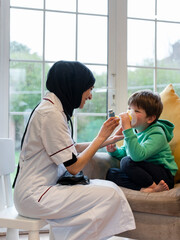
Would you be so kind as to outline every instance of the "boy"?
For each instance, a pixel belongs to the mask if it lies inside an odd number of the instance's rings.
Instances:
[[[121,160],[120,165],[120,169],[114,168],[109,169],[107,175],[107,180],[111,180],[120,186],[144,192],[157,192],[169,190],[174,187],[174,177],[178,168],[173,156],[168,142],[170,142],[173,137],[173,133],[174,125],[170,122],[166,120],[158,120],[163,108],[163,105],[159,95],[149,90],[143,90],[135,93],[129,98],[128,103],[129,109],[135,113],[137,119],[135,123],[131,124],[128,113],[124,113],[120,114],[121,124],[121,130],[124,135],[124,145],[117,149],[115,144],[108,145],[107,150],[109,154],[118,159]]]

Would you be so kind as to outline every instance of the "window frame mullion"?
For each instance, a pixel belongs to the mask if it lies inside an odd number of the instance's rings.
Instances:
[[[3,138],[8,138],[9,134],[9,130],[8,126],[9,120],[9,57],[10,45],[9,47],[10,39],[10,0],[0,0],[0,137]]]
[[[108,60],[108,108],[112,108],[117,114],[121,112],[126,111],[127,107],[127,99],[128,95],[127,90],[127,1],[125,0],[118,1],[118,0],[109,1],[109,21],[108,52],[109,57]]]

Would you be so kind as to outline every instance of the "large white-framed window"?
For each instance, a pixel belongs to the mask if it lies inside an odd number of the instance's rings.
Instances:
[[[11,137],[19,134],[19,139],[16,144],[17,148],[20,146],[19,142],[30,111],[33,106],[29,104],[28,98],[34,101],[34,105],[41,99],[45,91],[45,80],[46,74],[52,63],[58,59],[57,51],[52,50],[54,45],[67,60],[78,60],[83,62],[94,72],[97,79],[93,102],[88,103],[83,111],[74,111],[74,120],[75,137],[78,141],[89,140],[89,131],[94,136],[107,116],[107,108],[113,108],[117,114],[127,109],[127,97],[133,92],[139,89],[149,88],[159,92],[169,83],[173,83],[177,93],[180,94],[180,19],[178,10],[180,6],[179,0],[117,0],[63,0],[64,6],[53,7],[54,4],[61,1],[49,0],[36,0],[32,1],[18,0],[0,0],[0,99],[0,137]],[[24,42],[19,42],[23,45],[16,45],[15,40],[19,38],[18,27],[22,30],[23,34],[29,37],[29,45]],[[47,34],[54,37],[60,28],[64,35],[60,38],[50,40],[46,39]],[[11,118],[20,121],[19,128],[10,128],[12,123]],[[31,30],[32,19],[36,19],[36,23]],[[96,46],[98,50],[94,52],[89,46]],[[24,80],[28,70],[29,77],[25,82]],[[32,72],[36,72],[37,78],[32,77]],[[64,47],[63,41],[67,42],[68,48]],[[66,29],[62,26],[67,22],[71,22],[66,24]],[[23,21],[25,28],[20,27]],[[85,131],[82,125],[86,126],[87,131]],[[17,16],[21,16],[19,23]],[[51,20],[57,24],[50,24]],[[80,30],[82,34],[82,39],[79,34]],[[38,46],[41,38],[41,47]],[[10,38],[12,43],[9,48]],[[28,80],[32,78],[34,83]],[[87,27],[83,28],[85,22]],[[84,54],[87,49],[88,54]],[[78,135],[83,137],[78,139]],[[32,49],[31,45],[36,47]],[[24,87],[23,91],[20,87]]]
[[[106,118],[107,103],[107,99],[108,45],[108,0],[91,1],[89,0],[84,1],[80,0],[53,1],[47,0],[30,1],[18,0],[10,0],[10,59],[9,63],[10,67],[9,77],[10,81],[10,96],[9,135],[16,140],[16,148],[20,147],[20,140],[30,113],[33,108],[40,102],[46,91],[45,83],[48,70],[55,61],[63,60],[80,61],[90,68],[96,77],[96,83],[93,95],[93,100],[87,104],[83,110],[78,109],[74,111],[73,121],[74,125],[74,137],[75,141],[89,141],[93,139],[97,133],[101,125]]]
[[[121,42],[126,42],[126,36],[119,33],[121,28],[118,31],[114,30],[114,23],[118,28],[119,24],[123,25],[126,21],[126,12],[122,8],[126,9],[126,1],[110,1],[104,0],[94,1],[70,0],[61,2],[57,1],[41,0],[28,2],[24,0],[12,0],[6,2],[6,6],[4,6],[4,12],[8,12],[7,16],[10,17],[8,35],[9,39],[4,46],[9,50],[9,58],[7,53],[6,56],[7,67],[6,69],[9,95],[6,94],[6,101],[9,107],[6,113],[8,119],[9,119],[5,135],[15,139],[17,149],[20,149],[20,141],[26,124],[31,111],[43,97],[46,91],[45,85],[46,75],[50,67],[55,61],[62,60],[77,60],[82,62],[88,66],[93,72],[96,78],[96,83],[92,101],[87,104],[83,110],[75,110],[73,119],[74,125],[74,138],[78,141],[91,141],[96,135],[107,116],[107,108],[113,108],[118,111],[120,101],[116,101],[116,93],[119,93],[116,79],[120,79],[123,76],[123,83],[126,83],[126,70],[124,70],[124,77],[122,73],[126,66],[125,58],[120,57],[116,52],[123,50],[123,55],[126,56],[126,51],[116,39],[120,38]],[[121,93],[125,96],[125,91],[121,87]],[[121,10],[119,14],[117,8]],[[117,18],[120,14],[121,18]]]
[[[0,0],[1,27],[0,46],[1,55],[0,64],[0,94],[1,98],[0,113],[0,137],[9,137],[14,139],[16,148],[16,161],[18,162],[22,135],[31,111],[40,101],[46,92],[45,84],[47,71],[55,61],[62,60],[77,60],[82,62],[90,68],[96,77],[96,83],[92,101],[88,102],[83,110],[75,110],[73,118],[74,128],[74,139],[78,141],[91,141],[97,134],[102,124],[107,119],[107,110],[110,106],[114,108],[119,105],[115,100],[116,90],[114,82],[117,77],[116,73],[118,56],[116,53],[119,44],[113,45],[117,36],[116,32],[112,29],[118,14],[119,1],[115,1],[101,0],[97,1],[87,0],[71,0],[61,1],[40,0],[36,1],[14,0]],[[119,2],[125,6],[126,1]],[[113,63],[109,64],[110,60]]]

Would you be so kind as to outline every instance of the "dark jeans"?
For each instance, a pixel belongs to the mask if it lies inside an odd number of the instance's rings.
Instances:
[[[162,165],[154,164],[150,162],[143,161],[139,162],[135,162],[129,157],[125,157],[121,159],[120,165],[120,169],[118,168],[110,168],[107,173],[106,178],[106,179],[114,182],[118,185],[124,187],[135,190],[139,190],[142,188],[146,188],[153,184],[154,181],[157,185],[161,180],[164,180],[169,187],[169,189],[173,188],[174,186],[174,177],[168,169],[167,169]]]

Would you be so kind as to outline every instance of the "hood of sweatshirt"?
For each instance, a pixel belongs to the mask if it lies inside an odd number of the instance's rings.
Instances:
[[[174,124],[167,120],[159,119],[157,122],[149,126],[148,129],[157,126],[161,127],[164,131],[168,142],[170,142],[172,139],[174,135],[173,132],[174,128]]]

